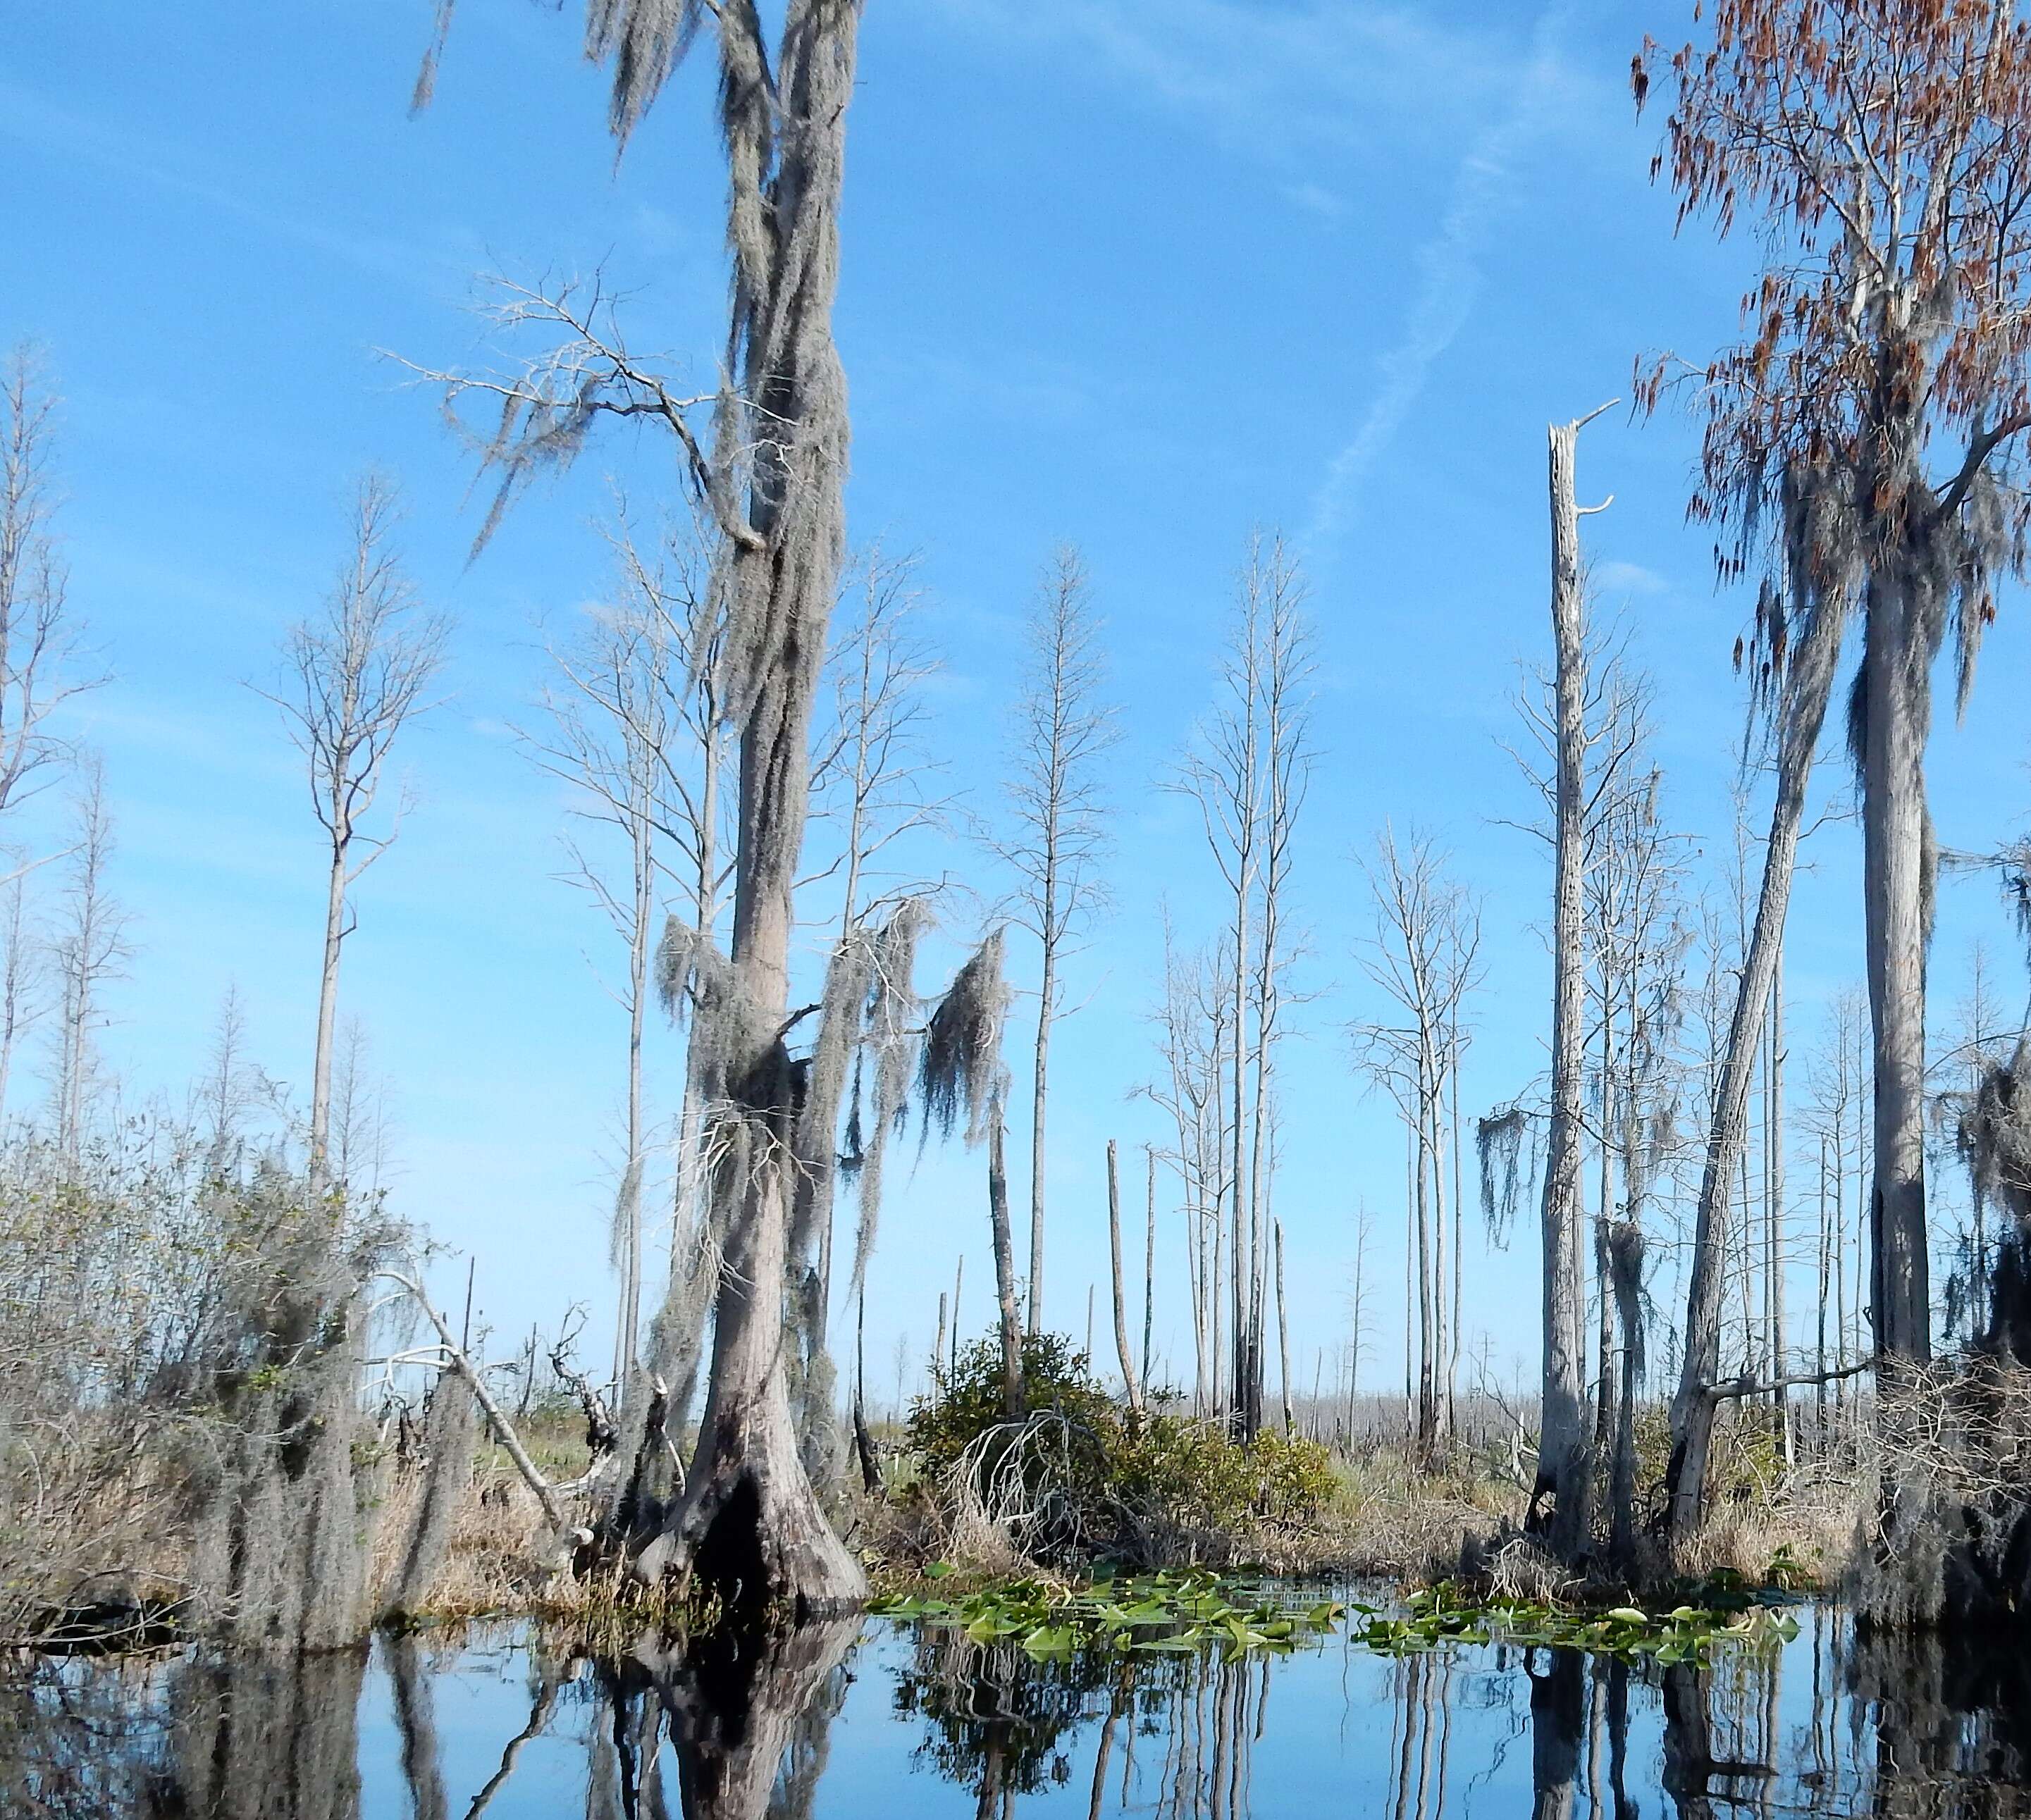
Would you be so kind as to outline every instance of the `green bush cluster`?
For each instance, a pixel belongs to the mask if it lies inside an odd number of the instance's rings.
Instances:
[[[1022,1342],[1028,1415],[1063,1419],[1057,1445],[1029,1450],[1023,1457],[1026,1488],[1034,1499],[1056,1495],[1088,1539],[1157,1524],[1177,1532],[1231,1534],[1258,1528],[1292,1528],[1314,1520],[1333,1495],[1337,1483],[1328,1450],[1317,1442],[1266,1430],[1243,1443],[1215,1426],[1172,1413],[1133,1417],[1093,1375],[1088,1357],[1062,1335],[1038,1333]],[[989,1437],[973,1453],[984,1482],[993,1479],[1019,1433],[1003,1419],[1001,1353],[998,1338],[990,1335],[960,1353],[955,1368],[912,1407],[906,1431],[923,1479],[935,1494],[982,1436]]]

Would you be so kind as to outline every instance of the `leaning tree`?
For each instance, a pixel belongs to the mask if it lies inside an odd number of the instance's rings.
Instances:
[[[717,45],[732,275],[725,378],[707,395],[684,397],[629,353],[598,287],[509,290],[498,314],[502,328],[546,337],[542,352],[504,375],[445,375],[448,408],[470,396],[493,408],[479,454],[502,482],[494,514],[528,478],[572,460],[602,417],[645,418],[669,432],[690,487],[706,507],[718,542],[710,607],[724,616],[722,688],[738,739],[738,810],[732,936],[723,952],[708,929],[665,947],[666,981],[675,956],[693,1005],[692,1073],[710,1114],[710,1197],[719,1259],[708,1395],[684,1495],[635,1562],[641,1572],[704,1585],[741,1607],[781,1602],[804,1613],[848,1604],[863,1594],[865,1576],[825,1520],[800,1457],[786,1387],[784,1328],[786,1226],[797,1176],[801,1098],[814,1063],[792,1056],[792,1033],[846,1040],[789,1007],[793,897],[809,805],[812,709],[842,562],[848,433],[844,378],[833,337],[847,106],[852,97],[859,14],[856,0],[788,0],[773,49],[752,0],[587,0],[587,54],[613,70],[610,125],[623,145],[701,32]]]
[[[1660,362],[1642,378],[1646,404],[1682,381],[1696,391],[1705,419],[1701,475],[1690,514],[1717,527],[1722,579],[1766,576],[1746,656],[1771,708],[1780,772],[1768,877],[1746,966],[1702,1197],[1673,1474],[1684,1506],[1716,1390],[1717,1334],[1703,1318],[1718,1301],[1729,1164],[1739,1152],[1749,1062],[1770,986],[1804,780],[1848,623],[1861,629],[1848,724],[1863,803],[1865,926],[1876,1076],[1872,1289],[1878,1357],[1904,1364],[1925,1360],[1931,1349],[1925,1197],[1925,966],[1936,865],[1923,773],[1934,664],[1951,631],[1964,702],[1999,578],[2021,573],[2031,508],[2010,473],[2031,417],[2031,246],[2023,216],[2031,183],[2031,34],[2011,0],[1720,0],[1709,45],[1669,58],[1672,104],[1658,166],[1679,195],[1680,218],[1705,215],[1725,235],[1746,211],[1768,250],[1743,303],[1745,337],[1697,370]],[[1650,84],[1649,46],[1632,70],[1639,106]]]

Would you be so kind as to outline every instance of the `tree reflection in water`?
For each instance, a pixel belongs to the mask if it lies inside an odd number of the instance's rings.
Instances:
[[[1539,1820],[1734,1820],[1738,1816],[1875,1814],[1980,1820],[2031,1813],[2031,1658],[2016,1638],[1858,1636],[1847,1618],[1822,1610],[1787,1651],[1718,1651],[1710,1663],[1662,1666],[1537,1648],[1463,1648],[1388,1660],[1333,1647],[1289,1661],[1103,1651],[1039,1661],[946,1631],[876,1628],[851,1676],[852,1623],[645,1647],[620,1659],[571,1658],[528,1640],[390,1636],[366,1652],[95,1662],[17,1659],[0,1669],[0,1814],[32,1820],[512,1820],[566,1809],[589,1820],[807,1820],[905,1799],[930,1819],[1011,1820],[1034,1811],[1214,1820],[1335,1807],[1403,1820],[1529,1811]],[[857,1748],[833,1762],[830,1751],[840,1721],[850,1719]],[[899,1785],[904,1751],[919,1780]],[[526,1667],[526,1693],[501,1679]]]
[[[857,1620],[841,1619],[777,1632],[720,1631],[667,1650],[638,1650],[669,1724],[686,1820],[807,1820],[823,1768],[830,1727],[844,1697],[844,1684],[839,1666],[860,1628]],[[626,1820],[650,1820],[637,1794],[635,1807],[622,1810]]]

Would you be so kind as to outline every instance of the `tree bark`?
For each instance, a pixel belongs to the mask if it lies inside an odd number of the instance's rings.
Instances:
[[[1690,1543],[1702,1516],[1716,1402],[1709,1387],[1720,1376],[1723,1295],[1732,1237],[1730,1229],[1734,1181],[1746,1152],[1748,1106],[1762,1024],[1775,979],[1788,906],[1807,790],[1839,655],[1843,625],[1839,603],[1821,601],[1792,653],[1780,713],[1775,796],[1757,911],[1743,966],[1715,1100],[1694,1230],[1680,1383],[1671,1409],[1672,1448],[1666,1476],[1668,1538],[1675,1550]]]
[[[715,450],[723,475],[752,459],[746,526],[723,525],[742,685],[729,1010],[715,1019],[729,1141],[712,1190],[724,1219],[710,1375],[696,1457],[674,1523],[643,1552],[637,1567],[704,1584],[742,1610],[781,1603],[801,1617],[843,1609],[865,1598],[865,1574],[826,1522],[804,1465],[789,1405],[784,1356],[787,1232],[796,1150],[798,1081],[785,1047],[795,888],[809,806],[811,709],[843,554],[843,493],[848,441],[844,378],[832,336],[846,110],[852,95],[859,13],[855,6],[791,0],[772,86],[755,15],[729,9],[718,15],[731,181],[730,215],[743,398],[724,404],[721,434],[741,443]],[[775,162],[765,184],[752,112],[768,92]],[[770,426],[758,440],[748,434],[756,418]]]
[[[1645,1245],[1641,1228],[1632,1221],[1617,1223],[1604,1248],[1607,1271],[1603,1293],[1612,1297],[1619,1323],[1620,1340],[1619,1391],[1616,1405],[1611,1477],[1612,1551],[1615,1561],[1626,1565],[1634,1562],[1636,1551],[1636,1404],[1643,1350],[1642,1282]]]
[[[1113,1318],[1117,1350],[1127,1401],[1132,1416],[1139,1421],[1144,1412],[1143,1394],[1130,1336],[1121,1242],[1121,1221],[1116,1142],[1111,1138],[1107,1143],[1107,1176]]]
[[[1543,1266],[1543,1344],[1538,1467],[1526,1520],[1563,1558],[1576,1557],[1589,1540],[1591,1465],[1586,1418],[1586,1289],[1579,1185],[1585,974],[1582,923],[1585,711],[1583,608],[1574,465],[1578,422],[1550,427],[1549,467],[1552,527],[1552,613],[1556,646],[1556,764],[1554,909],[1554,994],[1551,1107],[1541,1215]]]
[[[618,1313],[615,1395],[617,1405],[624,1404],[632,1390],[639,1330],[642,1271],[642,1197],[644,1159],[643,1122],[643,1045],[654,910],[654,859],[650,847],[652,825],[647,805],[638,805],[632,839],[634,877],[633,925],[631,932],[626,1163],[624,1173],[618,1238],[622,1277]]]
[[[311,1096],[308,1169],[310,1192],[313,1200],[321,1197],[329,1185],[329,1133],[337,1002],[344,930],[347,842],[334,836],[328,883],[326,917],[323,944]]]
[[[1046,1129],[1049,1040],[1055,1006],[1056,947],[1054,937],[1048,932],[1044,937],[1040,1003],[1034,1053],[1033,1075],[1029,1264],[1027,1305],[1027,1331],[1033,1334],[1042,1331],[1042,1290],[1044,1262],[1046,1168]],[[1054,872],[1047,869],[1043,923],[1047,931],[1056,915]]]
[[[1284,1432],[1288,1439],[1294,1431],[1294,1416],[1291,1392],[1290,1355],[1285,1297],[1284,1230],[1280,1219],[1273,1225],[1276,1303],[1280,1357],[1280,1382]]]
[[[1153,1331],[1153,1286],[1156,1252],[1157,1210],[1157,1165],[1153,1147],[1146,1147],[1147,1193],[1143,1317],[1141,1357],[1141,1375],[1145,1391],[1148,1391],[1152,1367],[1152,1349]]]
[[[1022,1352],[1023,1330],[1015,1276],[1012,1234],[1006,1178],[1005,1156],[1005,1123],[998,1106],[991,1113],[989,1144],[988,1185],[992,1242],[996,1274],[1003,1364],[1004,1419],[1019,1420],[1026,1414]]]
[[[1879,1356],[1923,1361],[1932,1356],[1925,1183],[1925,962],[1932,884],[1923,758],[1929,721],[1929,668],[1936,645],[1922,622],[1928,609],[1919,586],[1896,575],[1875,575],[1867,590],[1864,672],[1866,728],[1862,757],[1865,929],[1875,1070],[1873,1178],[1871,1204],[1873,1309]]]

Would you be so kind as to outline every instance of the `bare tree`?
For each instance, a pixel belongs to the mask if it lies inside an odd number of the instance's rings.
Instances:
[[[5,1106],[17,1047],[23,1037],[32,1028],[43,1009],[38,994],[46,969],[40,964],[45,958],[32,931],[28,906],[28,866],[19,866],[0,889],[0,941],[5,943],[4,956],[0,956],[0,1130],[4,1130]]]
[[[334,1179],[347,1184],[349,1190],[371,1197],[381,1192],[389,1166],[391,1135],[390,1082],[372,1066],[371,1045],[364,1023],[356,1014],[343,1019],[339,1027],[334,1070],[330,1145]]]
[[[1447,1106],[1449,1086],[1459,1066],[1463,1008],[1479,981],[1480,912],[1472,896],[1447,875],[1446,857],[1432,840],[1414,833],[1403,843],[1385,825],[1366,870],[1376,916],[1375,932],[1361,956],[1365,973],[1389,1002],[1392,1015],[1361,1023],[1352,1032],[1358,1059],[1371,1081],[1388,1094],[1403,1122],[1411,1148],[1406,1247],[1414,1260],[1417,1349],[1414,1438],[1420,1451],[1429,1457],[1446,1446],[1452,1415],[1450,1273],[1457,1269],[1457,1245],[1448,1241]]]
[[[54,531],[59,496],[53,470],[57,402],[36,348],[22,343],[0,360],[0,815],[35,792],[72,756],[72,745],[52,727],[52,717],[67,700],[104,682],[103,676],[80,671],[79,628],[68,608],[68,573]]]
[[[643,1208],[650,1140],[644,1083],[644,1048],[661,880],[672,864],[680,865],[698,914],[712,918],[719,891],[717,786],[724,732],[714,711],[717,625],[700,609],[707,579],[699,540],[674,534],[645,553],[624,513],[611,536],[618,571],[612,598],[587,612],[568,639],[550,646],[553,678],[542,689],[542,724],[519,735],[534,763],[570,789],[569,813],[576,821],[609,832],[626,858],[618,880],[573,836],[567,837],[572,882],[587,892],[624,945],[626,970],[613,994],[626,1017],[625,1144],[612,1219],[611,1257],[620,1276],[614,1367],[617,1398],[624,1405],[633,1396],[644,1259]]]
[[[58,1144],[68,1163],[76,1167],[99,1078],[95,1032],[103,1021],[102,992],[107,984],[124,977],[123,967],[132,952],[125,936],[130,918],[111,893],[109,866],[114,848],[112,821],[105,795],[102,766],[95,755],[84,765],[50,955],[58,989],[59,1017],[54,1107]]]
[[[1106,1163],[1112,1312],[1117,1353],[1126,1400],[1132,1413],[1139,1419],[1144,1410],[1143,1377],[1138,1372],[1131,1339],[1121,1243],[1121,1215],[1117,1145],[1114,1139],[1107,1141]]]
[[[1107,900],[1100,869],[1108,848],[1101,761],[1120,738],[1114,710],[1105,698],[1106,668],[1087,575],[1077,549],[1067,544],[1056,549],[1045,569],[1026,623],[1023,666],[1010,731],[1007,795],[1014,830],[999,850],[1016,877],[1016,917],[1041,945],[1041,973],[1031,1081],[1031,1167],[1027,1324],[1032,1334],[1041,1331],[1046,1190],[1046,1136],[1049,1051],[1053,1026],[1066,1007],[1061,968],[1081,932]]]
[[[881,1138],[866,1123],[893,1116],[903,1094],[906,1029],[917,1010],[911,981],[917,937],[926,924],[933,888],[898,866],[896,849],[915,833],[943,827],[948,804],[935,787],[941,767],[928,750],[928,687],[941,664],[917,629],[923,604],[915,555],[892,556],[876,545],[855,559],[847,579],[843,631],[827,657],[830,712],[813,757],[813,817],[833,838],[830,861],[803,887],[837,879],[839,895],[832,941],[835,959],[866,943],[878,925],[883,932],[868,949],[875,968],[856,1070],[889,1069],[889,1081],[855,1092],[844,1133],[838,1129],[848,1077],[811,1083],[811,1096],[840,1089],[822,1106],[807,1096],[807,1116],[832,1137],[814,1141],[820,1155],[800,1181],[789,1246],[793,1273],[810,1278],[809,1318],[801,1323],[807,1375],[821,1370],[833,1286],[835,1152],[859,1188],[859,1228],[855,1243],[853,1280],[862,1281],[874,1244],[881,1185]]]
[[[422,613],[393,542],[399,500],[391,482],[371,474],[360,484],[350,515],[351,549],[319,616],[297,623],[287,638],[281,679],[266,696],[280,708],[292,739],[307,759],[312,810],[326,838],[328,860],[326,914],[311,1102],[308,1167],[313,1192],[322,1193],[330,1182],[330,1119],[342,945],[356,925],[348,895],[360,876],[391,844],[399,828],[399,810],[377,834],[367,825],[382,788],[391,746],[405,724],[427,706],[426,693],[442,665],[448,627],[442,620]]]
[[[274,1085],[249,1055],[247,1017],[237,984],[229,984],[222,999],[204,1071],[196,1086],[196,1124],[207,1132],[209,1152],[217,1165],[224,1166],[240,1141],[248,1115],[274,1094]]]
[[[1572,1558],[1589,1536],[1591,1458],[1583,1411],[1586,1356],[1585,1272],[1580,1185],[1585,987],[1583,931],[1586,739],[1584,609],[1574,462],[1582,419],[1549,428],[1552,536],[1552,616],[1555,646],[1556,762],[1552,1084],[1541,1219],[1544,1293],[1539,1463],[1527,1519],[1562,1557]]]
[[[1163,1153],[1179,1180],[1186,1229],[1187,1278],[1194,1335],[1195,1412],[1202,1417],[1217,1415],[1223,1406],[1220,1370],[1221,1222],[1229,1151],[1225,1118],[1225,1059],[1231,1037],[1226,969],[1216,953],[1180,951],[1167,911],[1164,917],[1165,976],[1163,995],[1152,1021],[1156,1025],[1162,1071],[1141,1091],[1170,1120],[1175,1141]]]
[[[1655,1180],[1672,1157],[1679,1073],[1678,1055],[1686,957],[1690,939],[1682,897],[1687,843],[1664,819],[1662,771],[1655,757],[1649,683],[1617,652],[1607,657],[1598,688],[1589,687],[1589,784],[1585,822],[1585,902],[1592,1089],[1589,1105],[1599,1168],[1593,1231],[1597,1327],[1596,1447],[1605,1453],[1615,1445],[1620,1424],[1617,1404],[1624,1375],[1615,1366],[1619,1331],[1612,1242],[1618,1226],[1637,1228],[1636,1249]]]
[[[1170,786],[1192,798],[1232,907],[1222,947],[1231,1002],[1226,1108],[1230,1416],[1239,1432],[1250,1434],[1261,1423],[1271,1159],[1266,1140],[1273,1106],[1273,1059],[1295,950],[1284,904],[1296,824],[1310,773],[1309,697],[1312,662],[1302,574],[1279,534],[1257,534],[1237,581],[1235,613],[1220,667],[1219,702],[1198,728]]]

